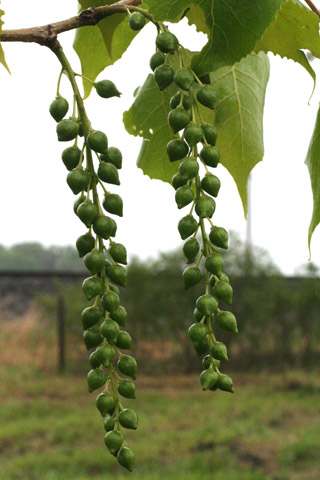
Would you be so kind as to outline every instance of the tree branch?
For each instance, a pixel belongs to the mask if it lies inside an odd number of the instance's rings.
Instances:
[[[151,20],[153,20],[151,16],[144,10],[137,8],[142,2],[141,0],[122,0],[111,5],[92,8],[83,11],[78,15],[68,19],[43,26],[24,29],[5,30],[4,29],[0,35],[0,42],[33,42],[41,45],[50,47],[55,41],[58,34],[81,27],[95,25],[104,18],[117,13],[127,13],[128,9],[131,11],[141,11],[145,16]]]
[[[305,1],[313,12],[319,17],[320,20],[320,12],[317,8],[312,1],[313,0],[305,0]]]

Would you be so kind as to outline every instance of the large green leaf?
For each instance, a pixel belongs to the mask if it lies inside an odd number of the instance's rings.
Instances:
[[[140,136],[144,139],[137,162],[138,167],[140,167],[146,175],[153,179],[160,179],[170,183],[173,174],[177,171],[177,164],[169,162],[166,152],[166,146],[169,141],[177,136],[173,134],[168,122],[169,100],[172,94],[176,92],[176,87],[172,86],[161,92],[155,82],[152,74],[149,74],[143,86],[138,91],[134,102],[130,109],[124,113],[123,119],[126,130],[131,134],[136,136]]]
[[[283,0],[196,0],[192,2],[190,10],[187,14],[190,23],[195,24],[197,28],[209,34],[209,40],[200,53],[193,58],[192,64],[192,68],[200,75],[216,70],[221,67],[234,64],[250,53],[253,49],[273,20]],[[199,14],[201,8],[204,16]]]
[[[74,48],[80,59],[82,71],[83,75],[94,81],[100,72],[117,61],[124,53],[137,33],[130,29],[128,22],[127,15],[123,14],[114,14],[100,21],[97,26],[84,27],[77,29],[74,42]],[[115,2],[112,0],[80,0],[80,4],[81,10],[91,7],[95,7],[105,5],[109,5]],[[85,97],[89,95],[92,88],[92,84],[85,80],[83,82]]]
[[[2,47],[0,43],[0,62],[7,70],[10,74],[10,71],[6,62],[4,52]],[[5,12],[1,9],[0,10],[0,35],[1,37],[2,27],[3,23],[4,23],[1,17],[3,16]],[[0,2],[1,4],[1,0]]]
[[[314,129],[308,150],[306,158],[306,163],[308,167],[311,181],[311,185],[313,194],[313,211],[311,221],[309,226],[308,241],[309,251],[310,249],[311,239],[314,231],[317,226],[320,222],[320,106],[317,115]]]
[[[236,183],[242,201],[245,214],[247,210],[247,181],[250,172],[257,163],[262,160],[264,152],[263,141],[263,114],[266,88],[269,77],[269,61],[267,55],[262,54],[251,54],[232,67],[223,67],[212,74],[212,84],[217,94],[218,100],[215,117],[215,124],[219,132],[217,144],[221,154],[221,162],[229,171]]]
[[[221,153],[221,162],[228,170],[236,182],[245,212],[247,208],[247,182],[248,176],[253,167],[263,158],[263,112],[266,86],[269,78],[269,63],[267,55],[262,54],[251,54],[232,67],[223,67],[212,74],[212,84],[219,100],[215,113],[205,107],[200,108],[201,120],[215,124],[219,132],[217,145]],[[174,137],[168,124],[167,117],[169,107],[168,100],[175,91],[176,87],[172,86],[167,90],[160,92],[154,81],[153,76],[149,75],[143,87],[139,90],[133,106],[124,115],[124,124],[129,133],[144,138],[137,165],[151,178],[155,178],[170,182],[172,175],[177,171],[178,162],[170,163],[166,154],[166,146],[169,140]]]
[[[176,1],[168,0],[161,0],[163,1],[155,0],[145,0],[145,3],[148,8],[149,13],[152,14],[155,20],[161,22],[166,21],[175,22],[179,21],[182,15],[185,10],[189,5],[193,3],[191,0],[174,0]]]
[[[300,63],[311,75],[315,80],[315,73],[310,64],[305,54],[301,49],[307,49],[316,57],[320,58],[319,18],[310,10],[297,0],[287,0],[282,5],[274,21],[266,31],[261,40],[256,46],[255,51],[262,51],[266,52],[270,51],[283,57],[286,57]]]

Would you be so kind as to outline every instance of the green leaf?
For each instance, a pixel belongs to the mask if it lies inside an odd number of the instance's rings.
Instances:
[[[314,130],[311,139],[306,158],[305,162],[309,170],[313,195],[313,211],[311,221],[309,226],[308,239],[308,243],[309,251],[311,252],[310,248],[311,240],[314,231],[317,226],[320,222],[320,107],[317,114]]]
[[[233,65],[251,52],[273,20],[283,0],[214,0],[210,1],[206,0],[194,0],[187,15],[190,24],[194,24],[205,33],[209,33],[209,40],[200,53],[193,58],[192,67],[199,76],[227,65]],[[204,17],[199,14],[199,8],[203,11]],[[204,18],[206,27],[204,27]]]
[[[215,125],[218,131],[217,146],[221,154],[221,162],[227,169],[235,181],[242,201],[245,214],[247,210],[247,181],[250,172],[257,163],[262,160],[264,152],[263,141],[263,113],[266,87],[269,77],[269,61],[267,55],[262,54],[251,54],[232,67],[224,67],[211,74],[212,84],[217,94],[218,102],[215,114]],[[208,120],[212,122],[212,118]]]
[[[148,8],[149,13],[152,14],[155,20],[160,22],[167,21],[174,22],[178,22],[186,8],[193,3],[191,0],[174,0],[176,1],[168,0],[161,0],[163,1],[155,0],[146,0],[145,4]]]
[[[144,173],[153,179],[160,179],[170,183],[172,176],[177,170],[177,162],[173,163],[169,162],[166,151],[166,145],[172,139],[178,137],[172,131],[168,123],[169,101],[172,95],[177,91],[177,87],[171,86],[161,92],[155,82],[152,74],[149,74],[143,86],[137,92],[134,103],[128,111],[124,113],[123,119],[126,130],[131,134],[136,136],[140,136],[144,138],[137,162],[138,167],[142,169]]]
[[[97,26],[82,27],[77,29],[73,46],[79,57],[81,62],[82,74],[94,81],[98,75],[102,71],[108,66],[116,62],[124,53],[137,33],[130,29],[128,25],[128,18],[126,14],[114,14],[100,21]],[[80,0],[81,10],[91,7],[95,7],[113,4],[113,0],[103,1],[105,0]],[[88,97],[92,89],[92,84],[83,79],[85,98]]]
[[[286,57],[300,63],[310,74],[315,81],[315,73],[310,64],[305,54],[301,49],[307,49],[316,57],[320,58],[319,18],[310,10],[297,0],[289,0],[283,3],[274,21],[266,31],[261,39],[256,46],[255,51],[273,52],[275,54],[279,54],[282,58]]]
[[[7,70],[10,74],[10,72],[9,68],[6,62],[4,52],[2,47],[0,43],[0,62]],[[4,23],[1,17],[3,16],[5,12],[1,9],[0,10],[0,36],[2,31],[2,26]],[[1,4],[1,0],[0,2]]]

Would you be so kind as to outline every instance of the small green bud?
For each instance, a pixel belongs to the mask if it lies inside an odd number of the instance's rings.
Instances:
[[[100,328],[101,334],[111,343],[116,343],[120,329],[118,323],[113,320],[105,320],[102,324]]]
[[[208,124],[205,124],[201,125],[204,135],[205,138],[207,142],[208,143],[213,146],[215,146],[218,134],[217,130],[214,125]]]
[[[206,336],[208,332],[207,329],[206,325],[205,325],[201,323],[195,323],[190,326],[190,327],[188,331],[188,334],[191,341],[196,344],[201,342]]]
[[[124,331],[120,331],[117,340],[116,345],[119,349],[126,350],[131,350],[132,346],[132,339],[129,333]]]
[[[89,350],[96,347],[102,343],[103,339],[103,338],[99,330],[95,328],[88,328],[90,329],[84,331],[83,336],[84,340],[87,350]]]
[[[112,413],[114,409],[115,405],[114,399],[113,398],[111,394],[106,392],[104,392],[99,394],[96,398],[96,406],[99,411],[103,417],[105,417],[107,413]]]
[[[84,262],[86,267],[92,275],[96,274],[101,271],[104,266],[105,260],[103,253],[100,253],[98,250],[94,249],[84,257]]]
[[[212,347],[210,351],[211,355],[218,360],[229,361],[227,353],[227,349],[225,345],[221,342],[215,342]]]
[[[114,292],[110,291],[109,291],[105,293],[101,299],[101,302],[105,310],[111,313],[115,313],[118,308],[120,305],[120,299],[118,294]]]
[[[104,428],[106,432],[109,432],[113,430],[115,426],[115,422],[116,420],[115,418],[110,416],[106,416],[104,420]]]
[[[100,159],[104,162],[110,163],[114,165],[117,169],[121,169],[122,167],[122,156],[121,152],[118,148],[114,147],[108,147],[107,153],[106,154],[102,154],[100,155]]]
[[[111,265],[109,269],[108,270],[107,274],[111,281],[120,286],[125,287],[126,283],[127,275],[126,269],[123,266],[119,265]]]
[[[67,169],[68,170],[70,171],[77,167],[79,163],[81,155],[81,151],[78,147],[74,146],[70,147],[69,147],[64,150],[63,151],[61,156],[63,162]]]
[[[103,98],[110,98],[115,96],[120,97],[120,93],[115,85],[112,81],[108,80],[101,80],[103,81],[96,82],[94,85],[98,95]]]
[[[119,394],[126,398],[133,399],[135,399],[135,387],[134,383],[126,379],[120,379],[118,382],[118,384],[117,389]]]
[[[218,166],[220,159],[220,155],[219,151],[216,147],[212,146],[206,146],[201,150],[200,155],[201,160],[208,166],[214,168]]]
[[[234,333],[238,333],[237,323],[235,317],[231,312],[223,311],[219,313],[218,314],[216,320],[217,323],[219,327],[227,331]]]
[[[189,186],[185,185],[178,188],[175,194],[175,200],[179,209],[180,209],[186,206],[192,202],[194,198],[194,192]]]
[[[195,233],[198,227],[198,223],[197,222],[192,215],[187,215],[180,220],[178,224],[178,228],[180,235],[183,240]]]
[[[127,408],[120,411],[119,416],[119,422],[122,427],[129,429],[136,429],[138,425],[138,420],[136,412],[132,409]]]
[[[214,200],[210,197],[206,196],[202,196],[197,201],[195,205],[195,211],[197,215],[201,218],[211,218],[214,213],[216,205]]]
[[[106,134],[102,132],[97,130],[92,130],[87,137],[86,141],[89,148],[93,150],[98,153],[107,153],[108,149],[108,140]]]
[[[201,182],[201,187],[204,191],[210,195],[217,197],[218,194],[220,189],[221,184],[219,178],[213,174],[209,174],[207,173],[203,178]]]
[[[113,455],[116,455],[120,449],[123,443],[123,438],[122,434],[118,431],[110,431],[105,435],[104,440],[105,444],[109,450]]]
[[[210,349],[210,342],[208,334],[201,342],[194,344],[195,351],[196,351],[199,356],[200,356],[204,355],[208,353]]]
[[[138,12],[134,12],[130,14],[128,21],[129,27],[134,31],[139,31],[144,27],[145,23],[145,17],[142,13]]]
[[[119,451],[117,455],[117,459],[119,464],[124,467],[129,471],[132,472],[134,464],[135,458],[133,451],[129,447],[123,446]]]
[[[126,327],[127,317],[127,313],[124,307],[120,306],[115,310],[115,311],[110,313],[111,318],[117,322],[120,326],[125,327]]]
[[[68,141],[72,140],[76,138],[79,132],[79,130],[78,123],[73,119],[65,119],[60,121],[57,125],[56,130],[58,138],[58,141]]]
[[[152,71],[153,71],[159,66],[165,63],[165,56],[162,52],[158,51],[151,56],[149,64]]]
[[[122,199],[119,195],[115,194],[106,194],[102,203],[105,210],[109,213],[120,216],[121,218],[123,215],[123,203]]]
[[[212,244],[216,246],[225,249],[229,248],[228,247],[228,234],[226,230],[222,227],[213,227],[210,232],[209,237],[210,240]]]
[[[154,77],[155,81],[158,86],[159,90],[161,91],[165,89],[173,82],[174,76],[174,70],[170,66],[166,64],[162,64],[155,69],[154,73]]]
[[[135,359],[131,356],[126,355],[122,355],[118,361],[117,366],[120,372],[134,379],[135,380],[136,379],[137,369],[137,363]]]
[[[183,108],[182,107],[178,107],[178,108],[171,110],[168,115],[168,120],[170,125],[175,133],[186,127],[189,123],[191,118],[189,113]]]
[[[182,173],[178,172],[174,175],[173,176],[171,182],[174,189],[176,190],[180,187],[186,185],[188,179],[182,175],[180,174]]]
[[[90,300],[96,296],[97,295],[101,293],[102,289],[102,284],[100,279],[96,277],[88,277],[83,281],[82,285],[82,289],[87,299]]]
[[[158,34],[156,38],[156,45],[159,50],[164,53],[168,53],[173,52],[178,49],[179,43],[177,37],[173,34],[169,32],[163,32]]]
[[[174,139],[170,141],[169,141],[167,145],[167,154],[171,163],[175,161],[180,160],[185,157],[186,157],[189,151],[188,145],[183,140],[179,139]]]
[[[180,163],[179,168],[179,172],[180,172],[182,176],[186,177],[187,179],[191,179],[195,177],[198,174],[199,170],[199,165],[196,159],[192,157],[188,157]]]
[[[189,126],[185,128],[184,133],[184,137],[186,141],[191,148],[201,141],[203,137],[203,133],[202,129],[199,125],[195,124],[190,124]]]
[[[226,282],[221,281],[216,283],[213,290],[214,295],[219,299],[222,300],[230,305],[232,304],[233,289],[232,289],[231,285],[227,282]]]
[[[176,108],[180,105],[181,97],[181,93],[179,92],[172,97],[171,97],[170,101],[170,105],[171,109],[175,109]],[[191,106],[191,104],[190,99],[188,95],[184,94],[183,96],[182,105],[185,110],[189,110]]]
[[[81,314],[81,318],[84,331],[85,330],[99,323],[101,316],[100,312],[98,308],[93,306],[91,306],[84,309]]]
[[[194,261],[195,257],[196,257],[200,250],[200,246],[198,241],[194,238],[191,238],[186,241],[183,247],[183,252],[186,257],[190,263],[191,262]]]
[[[79,206],[77,210],[77,214],[81,221],[89,228],[92,223],[99,214],[99,212],[98,208],[92,201],[88,200],[87,200],[82,203]]]
[[[207,86],[206,86],[199,89],[196,96],[197,96],[197,100],[203,105],[213,110],[216,106],[217,102],[216,96],[213,91],[211,87]]]
[[[90,176],[87,171],[86,171],[81,168],[76,168],[68,173],[67,178],[67,183],[70,188],[75,195],[79,193],[84,190],[87,190],[90,180]]]
[[[107,216],[103,215],[100,215],[94,220],[93,225],[93,229],[95,233],[105,239],[109,239],[110,236],[115,236],[117,228],[116,222],[111,218]]]
[[[205,264],[206,269],[211,273],[219,277],[221,275],[224,262],[222,256],[216,253],[213,254],[207,257]]]
[[[218,388],[221,390],[233,393],[235,392],[232,379],[228,375],[222,374],[219,377],[217,384]]]
[[[198,284],[202,279],[202,274],[199,268],[195,267],[188,267],[184,270],[183,275],[184,289],[186,290]]]
[[[53,101],[49,107],[49,111],[51,115],[55,120],[56,122],[60,122],[64,117],[67,114],[69,107],[68,101],[64,98],[60,96],[57,96]]]
[[[218,303],[215,297],[214,297],[210,295],[203,295],[198,298],[196,302],[196,307],[199,312],[206,316],[208,316],[215,312],[218,307]]]
[[[99,164],[98,171],[98,176],[102,181],[107,183],[116,185],[120,185],[120,183],[118,171],[116,167],[111,163],[102,162]]]
[[[95,240],[91,234],[87,233],[87,234],[81,236],[77,239],[76,243],[76,247],[78,251],[79,257],[81,258],[91,251],[92,251],[95,245]]]
[[[202,371],[200,375],[200,382],[203,389],[205,391],[211,388],[217,383],[219,378],[219,374],[213,370],[212,369],[209,369]]]
[[[96,357],[96,353],[95,351],[90,354],[89,359],[90,367],[91,365],[92,369],[97,369],[101,364],[101,363]]]
[[[109,253],[114,261],[125,265],[127,264],[127,252],[125,246],[119,243],[112,243],[108,250]]]
[[[102,370],[98,369],[92,369],[94,370],[90,370],[87,376],[88,388],[88,389],[90,393],[95,390],[103,386],[106,382],[106,376],[104,372]]]
[[[113,362],[115,355],[115,350],[113,346],[109,344],[105,344],[98,347],[95,352],[97,360],[104,366],[107,367]]]
[[[174,76],[174,80],[177,85],[182,89],[188,91],[192,86],[194,82],[194,77],[190,70],[189,70],[185,68],[179,68],[176,72]]]

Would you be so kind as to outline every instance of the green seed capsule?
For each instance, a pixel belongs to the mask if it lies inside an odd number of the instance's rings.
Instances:
[[[216,147],[212,146],[207,146],[202,149],[200,153],[200,157],[203,162],[208,166],[214,168],[218,166],[220,159],[220,155],[219,151]]]
[[[198,241],[194,238],[190,238],[192,239],[187,240],[184,245],[183,248],[183,252],[186,257],[190,263],[191,262],[194,261],[195,257],[196,257],[200,250],[200,246]]]
[[[131,350],[132,348],[132,339],[129,333],[124,331],[120,331],[117,338],[116,346],[121,349],[124,350]]]
[[[120,295],[120,291],[118,287],[117,286],[110,283],[109,282],[109,286],[110,290],[119,295]]]
[[[115,310],[115,311],[110,313],[111,318],[117,322],[120,326],[125,327],[126,327],[127,319],[127,313],[124,307],[120,306]]]
[[[221,275],[224,262],[222,256],[216,253],[213,254],[207,257],[205,264],[206,269],[211,273],[219,277]]]
[[[127,286],[126,285],[127,275],[126,269],[123,266],[119,265],[111,265],[108,271],[108,276],[112,282],[123,287]]]
[[[219,378],[219,374],[213,370],[212,369],[208,369],[203,371],[202,371],[200,375],[200,382],[203,389],[205,391],[211,388],[215,385],[217,384]]]
[[[202,274],[199,268],[195,267],[188,267],[184,270],[183,275],[184,289],[186,290],[198,284],[202,279]]]
[[[49,107],[49,111],[51,115],[55,120],[56,122],[60,122],[64,117],[67,114],[69,107],[68,101],[64,98],[60,96],[57,96],[53,101]]]
[[[158,51],[151,56],[149,64],[152,71],[153,71],[159,66],[165,63],[165,56],[162,52]]]
[[[101,293],[102,289],[102,284],[100,279],[96,277],[89,277],[84,280],[82,284],[82,289],[87,299],[90,300],[93,298],[97,295]]]
[[[90,367],[91,365],[92,369],[97,369],[101,364],[101,363],[96,357],[96,353],[95,351],[90,354],[89,359]]]
[[[93,251],[89,253],[85,256],[84,261],[86,267],[92,275],[94,275],[101,271],[104,266],[105,262],[105,258],[103,254],[98,251],[98,250],[94,249]]]
[[[109,432],[113,430],[115,426],[116,419],[114,417],[106,416],[104,420],[104,428],[106,432]]]
[[[90,328],[83,333],[83,336],[84,340],[87,350],[89,350],[96,347],[102,343],[103,339],[103,338],[99,330],[95,328]]]
[[[161,32],[156,38],[156,45],[159,50],[164,53],[168,53],[173,52],[178,49],[179,43],[177,37],[173,34],[169,32]]]
[[[122,410],[121,411],[118,418],[120,425],[125,428],[130,429],[137,429],[138,424],[138,420],[136,412],[132,409],[127,408]]]
[[[159,90],[161,91],[168,87],[173,81],[174,77],[174,71],[169,65],[165,64],[164,64],[157,67],[154,72],[154,77],[155,81],[158,86]]]
[[[117,454],[121,447],[123,443],[123,438],[122,434],[118,431],[111,431],[105,434],[104,440],[105,444],[113,455],[117,455]]]
[[[179,187],[176,192],[175,196],[175,200],[179,209],[180,209],[186,206],[192,202],[194,198],[194,192],[190,187],[185,185],[186,186]]]
[[[218,314],[216,320],[217,323],[219,327],[227,331],[234,333],[238,333],[237,322],[235,316],[230,312],[224,311],[219,313]]]
[[[213,227],[210,232],[209,237],[210,240],[212,244],[216,246],[225,249],[229,248],[228,247],[228,234],[226,230],[222,227]]]
[[[214,213],[216,204],[214,200],[210,197],[206,196],[203,196],[196,202],[195,207],[195,211],[197,215],[201,218],[211,218]]]
[[[92,369],[94,370],[90,370],[87,376],[88,388],[88,389],[90,393],[99,388],[103,386],[106,382],[106,376],[104,372],[102,370],[98,369]]]
[[[99,309],[96,307],[92,306],[84,309],[81,314],[81,318],[84,331],[85,330],[99,323],[101,316]]]
[[[173,162],[181,159],[187,156],[189,149],[187,143],[180,139],[174,139],[170,141],[169,141],[167,145],[167,154],[169,158],[170,162]]]
[[[117,459],[119,464],[124,467],[129,471],[132,472],[134,464],[135,458],[133,451],[129,447],[123,446],[119,451],[117,455]]]
[[[102,181],[107,183],[116,185],[120,185],[120,183],[118,171],[116,167],[111,163],[106,163],[104,162],[99,164],[98,171],[98,176]]]
[[[134,383],[126,379],[120,379],[118,382],[118,384],[117,389],[119,394],[126,398],[133,399],[135,399],[135,387]]]
[[[198,355],[200,356],[204,355],[208,353],[210,349],[210,340],[208,334],[201,342],[194,344],[194,348]]]
[[[102,132],[97,130],[93,130],[95,131],[90,132],[86,140],[88,147],[98,153],[107,153],[108,149],[108,140],[107,136]]]
[[[81,236],[77,239],[76,243],[76,247],[78,251],[79,257],[81,258],[83,257],[93,249],[95,245],[95,240],[92,236],[92,235],[88,233],[86,234]]]
[[[102,154],[101,153],[100,158],[103,162],[107,162],[113,164],[117,169],[121,169],[122,167],[122,156],[121,152],[118,148],[114,147],[109,147],[106,154]]]
[[[225,273],[221,273],[220,277],[220,281],[225,282],[231,283],[229,282],[229,278]]]
[[[203,134],[202,128],[199,125],[195,124],[190,124],[184,131],[184,137],[186,141],[190,147],[193,147],[202,140]]]
[[[116,311],[120,305],[120,299],[118,294],[114,292],[110,291],[109,291],[105,293],[101,299],[101,302],[105,310],[111,313],[117,312]]]
[[[99,394],[96,398],[96,406],[99,411],[104,418],[108,413],[112,413],[115,407],[115,403],[113,398],[111,394],[106,392],[104,392]]]
[[[80,204],[77,210],[77,214],[81,221],[89,228],[90,226],[98,215],[99,215],[99,211],[97,206],[91,201],[90,200],[86,200],[86,201]]]
[[[186,127],[189,123],[191,118],[189,113],[183,108],[180,107],[170,111],[168,115],[168,120],[170,125],[175,133]]]
[[[100,346],[96,349],[95,354],[97,359],[103,366],[108,367],[113,362],[115,355],[115,350],[113,346],[109,344],[105,344]]]
[[[206,316],[210,315],[216,311],[218,307],[218,303],[216,299],[216,298],[210,295],[204,295],[200,297],[199,297],[196,302],[196,307],[198,311],[202,314]]]
[[[116,343],[117,341],[118,335],[120,331],[120,327],[119,327],[118,323],[113,320],[105,320],[102,324],[100,328],[101,334],[111,343]]]
[[[192,86],[194,82],[194,77],[190,70],[183,68],[179,68],[176,72],[174,76],[174,80],[177,85],[182,89],[188,91]]]
[[[213,366],[216,366],[218,369],[220,366],[220,361],[214,358],[213,359],[211,355],[206,355],[203,359],[202,361],[202,365],[205,370]]]
[[[217,383],[218,389],[232,393],[234,393],[235,392],[232,379],[227,375],[221,374]]]
[[[134,12],[130,14],[128,21],[129,27],[134,31],[139,31],[144,27],[145,23],[145,17],[142,13],[138,12]]]
[[[200,322],[204,316],[201,312],[199,312],[197,308],[195,308],[193,313],[194,317],[197,322]]]
[[[188,179],[183,176],[180,172],[179,172],[172,176],[171,184],[176,191],[179,187],[186,185]]]
[[[76,199],[73,205],[73,209],[75,214],[77,215],[77,210],[78,208],[81,204],[82,203],[86,200],[86,197],[84,193],[82,192],[79,198]]]
[[[225,345],[221,342],[215,342],[212,347],[210,351],[211,355],[218,360],[229,361],[227,353],[227,349]]]
[[[193,178],[198,174],[199,170],[199,165],[196,159],[192,157],[188,157],[180,163],[179,167],[179,171],[181,175],[189,179]]]
[[[112,81],[108,80],[103,80],[94,84],[94,86],[98,95],[103,98],[110,98],[115,96],[120,97],[120,94],[121,95],[116,86]]]
[[[188,334],[191,341],[196,344],[201,342],[206,336],[208,332],[207,327],[203,324],[199,323],[195,323],[190,326],[190,327],[188,331]]]
[[[135,380],[136,379],[137,369],[137,363],[135,359],[131,356],[126,355],[122,355],[118,361],[117,366],[119,371],[125,375],[129,376]]]
[[[93,229],[95,233],[105,239],[107,239],[111,236],[115,236],[116,232],[117,226],[114,220],[107,216],[101,215],[95,219],[93,223]]]
[[[198,224],[192,215],[187,215],[180,220],[178,224],[178,228],[180,235],[183,240],[195,233],[198,227]]]
[[[103,202],[103,206],[105,210],[109,213],[120,216],[121,218],[123,215],[123,203],[122,199],[119,195],[115,194],[106,194],[104,199]]]
[[[232,304],[233,289],[232,288],[230,284],[231,283],[219,281],[221,282],[217,282],[213,290],[214,295],[219,299],[222,300],[230,305]]]
[[[72,140],[76,138],[79,132],[79,130],[78,123],[73,119],[65,119],[60,121],[57,125],[56,130],[58,138],[58,141],[68,141]]]
[[[63,151],[61,156],[63,162],[67,169],[68,170],[70,171],[77,167],[79,163],[81,156],[81,151],[78,147],[74,146],[70,147],[69,147],[64,150]]]
[[[211,87],[207,86],[205,86],[198,90],[197,95],[197,100],[203,105],[213,110],[214,109],[216,108],[217,102],[216,96]]]
[[[109,253],[114,261],[125,265],[127,264],[127,252],[125,246],[119,243],[112,243],[108,250]]]
[[[212,174],[208,173],[203,178],[201,182],[201,188],[207,193],[212,196],[217,197],[218,194],[220,189],[221,184],[219,178]]]
[[[213,146],[215,146],[218,134],[217,130],[215,126],[210,124],[202,124],[201,126],[203,131],[204,137],[207,142],[208,143]]]
[[[70,171],[67,176],[67,183],[70,188],[75,195],[79,193],[84,190],[87,190],[90,181],[90,177],[89,173],[85,171],[81,168],[77,168],[77,169]]]
[[[170,105],[171,109],[175,109],[176,108],[180,105],[181,97],[181,93],[179,92],[172,97],[171,97],[170,101]],[[189,110],[191,106],[191,104],[190,99],[188,95],[184,94],[183,96],[182,105],[185,110]]]

